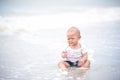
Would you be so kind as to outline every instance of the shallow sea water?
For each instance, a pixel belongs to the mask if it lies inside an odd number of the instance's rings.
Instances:
[[[83,35],[84,41],[82,42],[86,43],[89,48],[91,53],[93,53],[92,60],[93,58],[90,69],[87,70],[78,68],[68,68],[65,72],[61,72],[58,68],[57,63],[61,60],[60,55],[60,51],[64,48],[62,47],[66,41],[65,40],[65,36],[64,38],[65,32],[64,28],[58,29],[45,30],[41,32],[37,33],[33,33],[31,34],[23,32],[15,32],[6,34],[5,32],[0,32],[0,80],[119,80],[120,70],[119,71],[120,65],[120,60],[119,62],[120,56],[120,44],[119,46],[120,40],[120,31],[119,23],[115,23],[113,24],[105,25],[105,24],[99,27],[90,27],[86,32],[86,28],[80,28]]]

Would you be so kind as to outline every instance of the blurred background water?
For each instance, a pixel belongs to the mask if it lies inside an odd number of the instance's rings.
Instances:
[[[120,34],[119,36],[120,30],[120,9],[117,1],[102,1],[94,0],[95,7],[92,2],[88,1],[90,5],[83,1],[77,1],[73,2],[72,0],[68,3],[65,1],[53,1],[49,4],[43,1],[37,1],[33,3],[33,0],[27,1],[17,1],[13,0],[9,1],[5,0],[1,2],[0,15],[0,80],[97,80],[119,80],[120,70],[120,63],[119,59],[120,55],[120,44],[119,46],[120,38]],[[80,41],[85,44],[88,49],[89,54],[91,57],[91,66],[89,70],[85,71],[78,68],[68,68],[68,74],[64,75],[59,71],[57,64],[62,59],[60,55],[61,51],[65,48],[67,44],[66,37],[66,33],[67,29],[72,26],[75,26],[79,28],[81,32],[82,37]],[[45,6],[41,5],[45,3]],[[83,6],[79,6],[80,3]],[[98,6],[98,2],[100,2]],[[35,5],[31,7],[31,5]],[[20,5],[15,5],[18,4]]]

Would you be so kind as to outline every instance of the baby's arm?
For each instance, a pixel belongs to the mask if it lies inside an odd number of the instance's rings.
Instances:
[[[83,53],[82,57],[79,62],[80,64],[81,65],[82,65],[87,61],[88,57],[87,52],[85,53]]]
[[[62,58],[67,58],[67,54],[64,50],[61,54]]]
[[[87,52],[85,53],[83,53],[81,60],[81,61],[85,62],[88,58]]]

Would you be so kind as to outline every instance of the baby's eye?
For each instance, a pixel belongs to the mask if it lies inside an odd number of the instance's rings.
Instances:
[[[66,40],[71,40],[69,38]]]

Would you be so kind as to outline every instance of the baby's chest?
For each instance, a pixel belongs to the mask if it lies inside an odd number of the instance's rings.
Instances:
[[[80,51],[72,51],[68,50],[67,52],[68,56],[82,56],[82,52]]]

